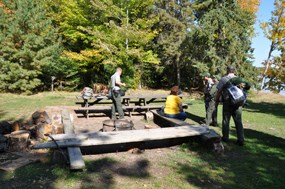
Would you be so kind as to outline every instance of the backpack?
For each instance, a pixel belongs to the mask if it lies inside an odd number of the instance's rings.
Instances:
[[[234,106],[235,107],[243,106],[245,102],[247,97],[245,92],[242,90],[244,89],[242,89],[237,86],[232,84],[231,81],[228,81],[229,83],[226,89],[229,99],[230,105]]]
[[[82,92],[82,96],[85,98],[91,98],[93,95],[93,89],[88,87],[84,87],[83,91]]]

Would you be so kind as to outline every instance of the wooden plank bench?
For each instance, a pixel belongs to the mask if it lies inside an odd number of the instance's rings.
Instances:
[[[185,125],[194,125],[177,119],[165,117],[161,111],[157,110],[151,110],[151,111],[153,114],[153,122],[161,127],[166,127],[164,126],[171,127],[175,127]],[[221,145],[223,145],[219,142],[221,142],[221,136],[215,132],[216,131],[212,129],[208,129],[205,125],[204,127],[209,131],[199,136],[201,140],[210,146],[214,145],[214,149],[217,142],[218,143]],[[223,146],[222,147],[223,149]]]
[[[164,116],[162,111],[160,110],[151,110],[151,111],[153,114],[153,119],[154,123],[160,126],[161,127],[171,127],[185,125],[193,125],[195,124],[190,124],[186,122],[182,121],[178,119],[170,118]]]
[[[167,139],[180,138],[200,135],[204,134],[208,132],[206,128],[201,126],[192,126],[189,125],[185,126],[153,129],[137,130],[114,131],[112,132],[99,132],[76,134],[65,134],[53,135],[53,138],[56,140],[59,147],[77,147],[90,146],[107,145],[114,144],[129,143],[149,141],[155,141]],[[35,149],[46,148],[56,148],[56,144],[50,141],[43,143],[36,144],[32,147]]]
[[[83,169],[85,168],[85,164],[83,158],[82,159],[82,154],[79,147],[67,147],[68,154],[69,158],[70,165],[70,169],[74,170]],[[62,112],[62,119],[64,127],[64,133],[67,134],[74,134],[73,120],[72,122],[71,116],[68,110],[64,109]]]

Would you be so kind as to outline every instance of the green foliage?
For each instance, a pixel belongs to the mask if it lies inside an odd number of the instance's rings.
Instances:
[[[46,0],[40,4],[34,0],[22,0],[10,1],[6,0],[1,4],[0,27],[0,66],[0,90],[11,92],[25,92],[29,93],[39,90],[47,90],[51,83],[51,77],[56,76],[55,87],[63,85],[64,89],[77,89],[98,82],[107,84],[118,65],[124,69],[122,78],[132,89],[140,86],[160,88],[178,84],[182,87],[198,88],[202,86],[201,74],[206,72],[223,75],[225,71],[225,67],[230,64],[236,66],[239,75],[254,83],[255,71],[252,65],[252,56],[251,39],[253,35],[253,25],[255,21],[255,13],[259,0],[224,1],[216,0],[174,0],[94,0],[90,1],[78,0]]]
[[[160,32],[158,36],[155,41],[156,45],[156,49],[158,53],[164,67],[166,67],[165,72],[166,79],[168,80],[168,83],[176,84],[180,85],[180,77],[181,57],[182,45],[186,38],[187,31],[192,25],[194,20],[194,16],[193,11],[191,7],[191,2],[186,0],[164,1],[158,0],[156,4],[158,11],[159,18],[160,20],[156,26]],[[166,71],[170,69],[170,73]]]
[[[51,20],[46,17],[44,6],[33,0],[17,0],[15,1],[3,1],[3,6],[0,7],[0,66],[1,73],[0,80],[0,91],[17,92],[21,92],[30,93],[40,87],[44,83],[39,79],[43,72],[44,67],[49,67],[50,64],[56,64],[56,59],[58,55],[59,41],[55,30],[52,26]]]
[[[89,85],[93,82],[100,82],[107,83],[111,75],[117,66],[124,68],[124,74],[129,85],[136,87],[142,75],[135,75],[136,71],[141,69],[138,68],[145,63],[152,63],[156,64],[160,61],[155,54],[150,48],[150,42],[156,35],[156,31],[152,30],[152,26],[157,22],[157,18],[153,13],[153,0],[125,1],[114,1],[110,0],[98,1],[81,1],[77,0],[67,1],[59,0],[50,2],[53,8],[53,18],[59,27],[63,37],[63,41],[65,45],[65,49],[64,54],[71,60],[78,64],[78,72],[81,78],[82,84]],[[135,79],[128,79],[136,77]]]
[[[285,1],[276,0],[274,3],[276,9],[272,13],[271,19],[267,22],[262,23],[261,26],[263,28],[265,36],[271,41],[271,45],[268,54],[268,58],[264,63],[265,67],[262,70],[262,78],[261,89],[266,88],[279,93],[280,91],[285,89],[285,61],[284,63],[285,57],[285,47],[284,43],[285,37]],[[275,51],[279,51],[280,55],[276,57],[273,57],[272,54]]]
[[[196,81],[201,80],[201,73],[209,72],[213,75],[217,74],[224,75],[226,70],[226,66],[233,65],[237,68],[239,74],[246,77],[251,81],[255,76],[253,67],[251,63],[252,54],[251,43],[252,32],[251,28],[254,23],[254,17],[246,12],[242,11],[238,5],[234,2],[226,2],[212,1],[212,3],[207,6],[197,10],[197,20],[198,24],[188,33],[188,38],[185,44],[185,52],[183,60],[185,61],[184,65],[189,68],[190,67],[192,78],[196,76]],[[197,73],[192,73],[195,69]]]

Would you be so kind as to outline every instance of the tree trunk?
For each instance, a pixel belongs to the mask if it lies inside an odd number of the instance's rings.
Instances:
[[[176,63],[177,75],[177,86],[179,86],[180,88],[181,80],[180,67],[178,60]]]
[[[265,89],[264,88],[265,82],[267,76],[268,68],[269,70],[270,60],[271,56],[274,49],[274,44],[272,41],[271,46],[269,52],[268,57],[265,63],[265,69],[262,77],[261,90]]]
[[[21,130],[23,131],[16,131],[11,133],[8,139],[8,150],[11,151],[25,151],[27,149],[29,141],[30,133],[27,131]]]

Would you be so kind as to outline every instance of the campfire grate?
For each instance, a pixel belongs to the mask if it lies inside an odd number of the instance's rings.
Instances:
[[[132,121],[130,120],[118,119],[120,120],[107,120],[103,121],[103,132],[108,131],[111,129],[111,130],[115,131],[128,130],[132,130],[134,129],[134,125]]]

